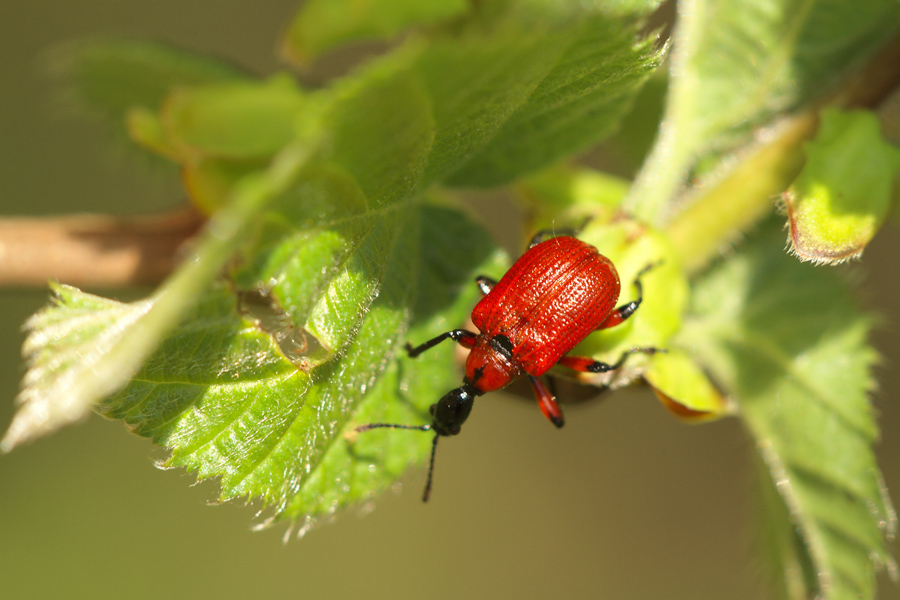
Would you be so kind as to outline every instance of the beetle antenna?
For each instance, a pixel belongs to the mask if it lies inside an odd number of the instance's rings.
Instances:
[[[430,496],[432,484],[434,466],[437,443],[440,436],[435,434],[433,441],[426,484],[423,494],[422,499],[423,502],[427,502]]]
[[[356,432],[362,432],[378,428],[404,429],[411,430],[428,431],[432,429],[431,424],[421,425],[410,425],[386,423],[371,423],[363,425],[354,428]]]
[[[423,431],[430,431],[434,428],[430,424],[420,425],[412,425],[385,423],[371,423],[355,427],[355,432],[362,432],[378,428],[401,429]],[[435,456],[438,439],[440,436],[436,434],[433,439],[426,484],[422,498],[422,502],[427,502],[430,496],[432,485]]]

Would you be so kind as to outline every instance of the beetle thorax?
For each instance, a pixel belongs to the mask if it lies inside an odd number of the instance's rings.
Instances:
[[[505,387],[522,375],[523,371],[519,363],[514,357],[509,339],[503,335],[496,335],[492,338],[482,334],[477,337],[475,345],[471,350],[466,361],[466,381],[472,384],[480,393],[484,393],[501,389]]]

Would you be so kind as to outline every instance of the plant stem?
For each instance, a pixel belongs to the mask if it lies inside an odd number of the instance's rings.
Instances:
[[[0,286],[45,287],[48,280],[58,280],[77,286],[122,286],[160,283],[178,264],[184,243],[196,234],[205,218],[192,208],[183,207],[165,213],[124,217],[101,215],[72,215],[44,218],[0,218]]]
[[[759,144],[725,177],[709,187],[699,186],[693,197],[685,199],[689,206],[679,213],[666,228],[687,272],[692,273],[698,271],[719,254],[722,248],[733,242],[774,208],[776,200],[800,171],[804,162],[802,143],[814,133],[818,123],[817,113],[811,111],[792,118],[777,129],[775,139]]]

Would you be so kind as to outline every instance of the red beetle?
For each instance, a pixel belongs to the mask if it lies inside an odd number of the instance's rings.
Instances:
[[[557,364],[582,372],[603,373],[619,369],[629,354],[637,352],[654,353],[656,348],[634,348],[624,353],[614,365],[598,361],[589,357],[569,356],[569,352],[591,332],[618,325],[635,312],[642,300],[640,276],[651,267],[642,270],[634,282],[638,295],[636,300],[615,307],[620,291],[620,281],[614,265],[594,247],[573,237],[561,236],[542,241],[546,234],[540,232],[532,241],[528,249],[498,282],[480,275],[475,281],[485,295],[472,311],[472,321],[479,330],[478,334],[462,329],[446,332],[416,347],[406,344],[407,353],[413,358],[448,338],[471,350],[467,358],[463,385],[450,391],[430,407],[433,423],[419,426],[383,423],[373,423],[358,427],[357,432],[378,428],[396,428],[435,432],[426,486],[422,501],[427,501],[430,494],[435,453],[438,437],[457,435],[469,415],[476,397],[503,388],[525,374],[530,378],[539,406],[546,417],[559,428],[564,424],[562,412],[554,396],[538,378]]]

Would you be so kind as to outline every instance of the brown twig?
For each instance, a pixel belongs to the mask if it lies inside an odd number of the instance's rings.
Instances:
[[[174,269],[181,257],[181,248],[198,230],[205,218],[192,208],[180,208],[166,213],[124,217],[96,215],[76,215],[42,218],[19,217],[0,219],[0,286],[45,286],[48,280],[56,280],[81,287],[100,286],[118,287],[139,284],[156,284]]]

